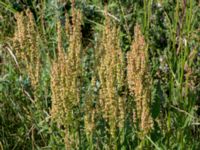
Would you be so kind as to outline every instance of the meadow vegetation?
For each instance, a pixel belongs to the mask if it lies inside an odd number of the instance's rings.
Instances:
[[[113,150],[151,149],[164,150],[200,150],[200,22],[200,2],[196,0],[134,0],[50,0],[0,0],[0,150],[41,150],[45,149],[52,150],[72,149],[89,150]]]

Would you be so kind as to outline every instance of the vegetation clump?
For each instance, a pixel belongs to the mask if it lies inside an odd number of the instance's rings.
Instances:
[[[104,150],[114,149],[118,150],[133,149],[190,149],[198,150],[200,146],[200,105],[199,101],[200,85],[200,54],[200,35],[199,24],[200,16],[199,1],[195,0],[187,1],[146,0],[142,1],[122,0],[102,1],[92,0],[65,0],[53,1],[49,0],[27,1],[0,0],[0,58],[0,149],[4,150],[39,149],[64,149],[71,150],[75,149]]]

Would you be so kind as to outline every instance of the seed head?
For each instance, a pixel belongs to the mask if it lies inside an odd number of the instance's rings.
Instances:
[[[134,30],[135,36],[134,40],[132,44],[131,49],[132,50],[127,53],[127,77],[129,90],[130,94],[134,97],[136,106],[135,111],[136,109],[136,118],[138,122],[139,120],[140,127],[141,129],[145,134],[149,132],[149,131],[152,127],[152,119],[150,115],[149,107],[150,99],[150,87],[151,79],[149,73],[149,69],[147,63],[147,48],[144,37],[141,32],[140,27],[139,25],[136,25]]]

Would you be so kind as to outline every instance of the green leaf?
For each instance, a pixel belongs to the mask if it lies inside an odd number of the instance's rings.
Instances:
[[[160,112],[161,101],[165,100],[164,99],[163,92],[161,88],[160,82],[158,82],[153,92],[153,102],[151,112],[152,112],[152,116],[155,120],[156,116],[157,118]]]

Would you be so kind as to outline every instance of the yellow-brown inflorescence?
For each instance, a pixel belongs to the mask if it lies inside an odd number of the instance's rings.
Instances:
[[[124,63],[123,54],[119,44],[119,31],[116,26],[111,24],[110,18],[106,15],[106,20],[104,32],[102,39],[102,54],[101,63],[99,69],[99,76],[101,85],[99,98],[100,104],[100,106],[102,110],[103,116],[109,124],[110,132],[112,136],[114,136],[116,131],[116,127],[123,128],[124,120],[124,107],[125,99],[123,95],[122,89],[124,85]]]
[[[41,66],[40,60],[39,43],[38,41],[39,37],[38,33],[36,29],[35,20],[30,10],[26,10],[26,12],[17,13],[16,12],[15,17],[17,21],[17,27],[14,35],[13,42],[14,48],[17,56],[20,62],[20,63],[27,73],[30,79],[32,87],[34,87],[33,88],[35,92],[37,88],[39,83],[40,70]]]
[[[77,137],[72,136],[69,128],[74,124],[73,120],[76,119],[74,115],[73,109],[78,106],[80,101],[81,79],[82,74],[81,59],[81,54],[82,36],[81,31],[82,15],[80,11],[75,9],[73,5],[73,11],[72,16],[73,24],[71,24],[67,15],[66,14],[65,31],[66,36],[69,43],[66,53],[64,50],[62,40],[62,28],[61,23],[62,22],[58,21],[57,26],[57,40],[58,44],[57,51],[57,59],[53,60],[51,71],[51,81],[52,101],[52,105],[51,114],[52,118],[57,122],[59,126],[64,126],[66,131],[65,138],[66,148],[69,149],[72,145],[76,145],[79,143],[72,139],[77,139]]]
[[[132,43],[131,52],[130,50],[127,54],[127,77],[129,90],[131,94],[135,99],[136,108],[136,115],[135,113],[136,118],[135,119],[140,122],[139,123],[141,131],[145,134],[149,132],[152,127],[152,119],[150,113],[149,105],[150,101],[150,89],[151,79],[149,73],[149,68],[147,64],[147,45],[146,45],[144,37],[141,32],[140,27],[139,25],[136,25],[134,30],[135,34],[135,38],[133,42]]]
[[[90,90],[86,95],[85,108],[84,123],[86,135],[89,136],[87,137],[91,136],[95,127],[95,116],[97,112],[96,113],[97,109],[94,106],[94,101],[95,101],[97,96],[94,91],[95,91],[96,85],[96,81],[97,81],[95,76],[94,75],[91,81],[91,86]]]
[[[79,105],[80,100],[81,78],[82,74],[81,59],[81,38],[82,40],[81,29],[82,15],[80,11],[73,8],[73,13],[72,19],[74,20],[74,24],[70,25],[68,18],[66,20],[66,24],[65,33],[67,34],[69,45],[65,53],[63,47],[62,38],[62,28],[61,23],[62,22],[58,21],[57,26],[57,39],[58,43],[57,52],[57,59],[53,61],[51,72],[51,80],[52,102],[52,108],[51,112],[52,118],[60,125],[64,125],[65,129],[72,125],[72,120],[74,119],[73,108]],[[69,131],[66,131],[66,135],[70,135]],[[69,139],[71,137],[66,137],[65,140]]]

